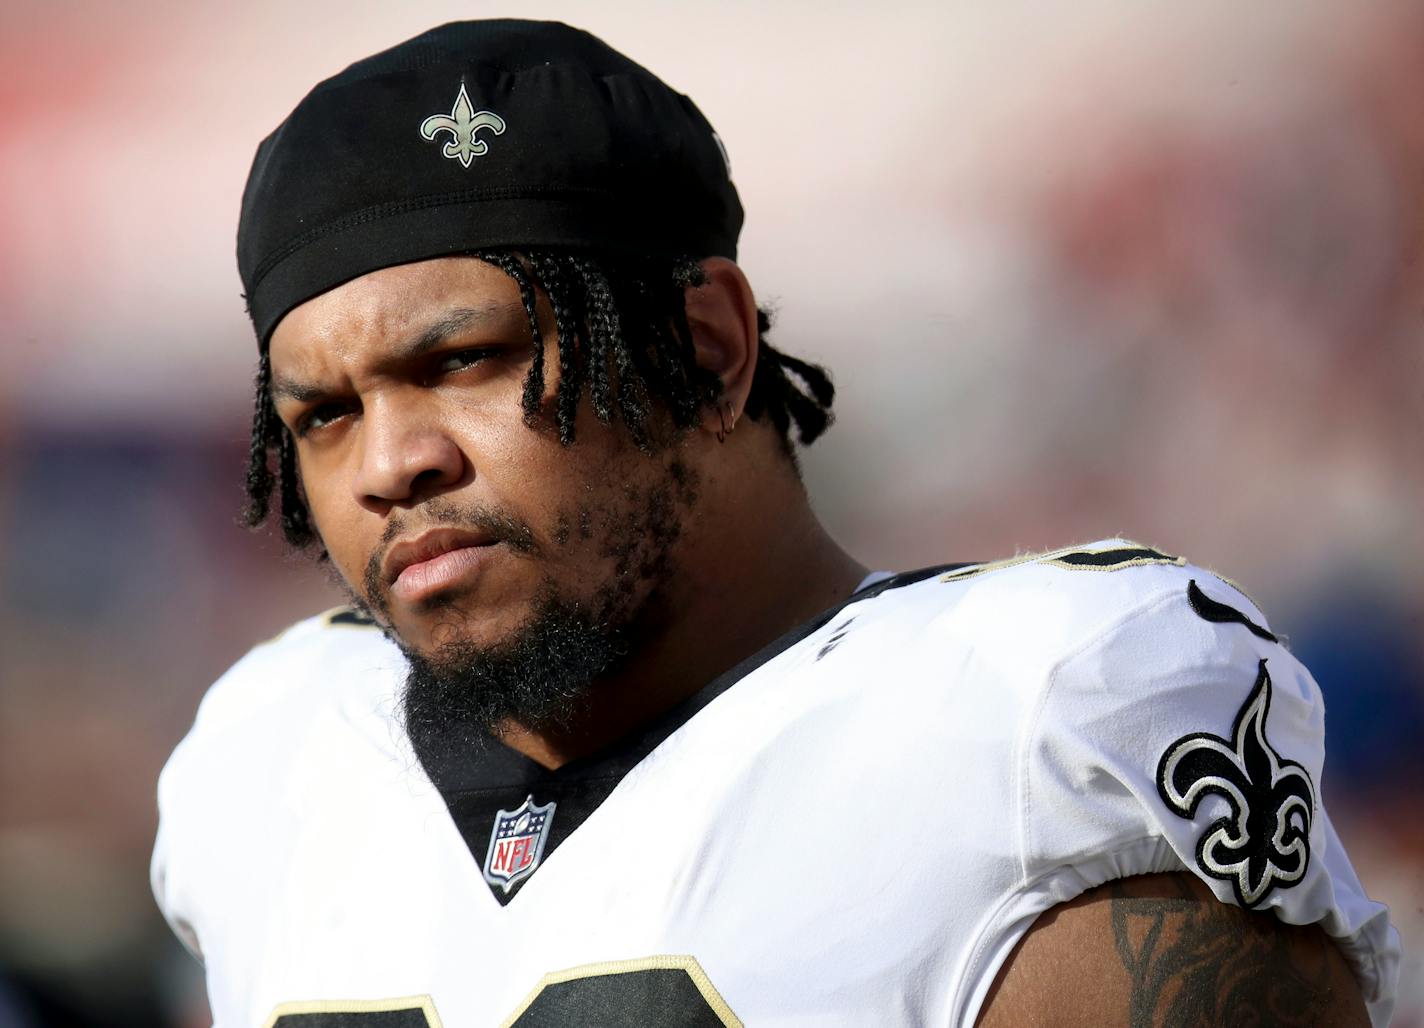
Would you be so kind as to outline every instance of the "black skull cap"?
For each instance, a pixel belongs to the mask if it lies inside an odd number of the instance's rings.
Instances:
[[[691,100],[587,32],[556,22],[489,20],[446,24],[356,63],[316,86],[275,131],[260,144],[244,191],[237,240],[238,265],[259,345],[264,351],[274,327],[292,308],[353,278],[389,266],[491,247],[564,247],[619,254],[734,258],[743,213],[721,142]]]

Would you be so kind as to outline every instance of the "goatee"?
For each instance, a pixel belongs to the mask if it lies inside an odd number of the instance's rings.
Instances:
[[[417,757],[428,770],[452,757],[488,745],[500,725],[513,722],[527,728],[538,729],[569,725],[587,700],[593,680],[612,671],[632,647],[626,630],[595,621],[587,606],[547,597],[507,644],[494,648],[453,641],[427,655],[406,648],[409,667],[402,702],[406,730]]]

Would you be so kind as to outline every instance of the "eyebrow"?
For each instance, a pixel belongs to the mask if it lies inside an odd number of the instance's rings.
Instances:
[[[419,357],[445,342],[449,337],[466,328],[477,325],[497,325],[506,324],[516,315],[521,324],[527,324],[527,314],[522,304],[491,302],[479,307],[463,307],[452,309],[408,343],[391,354],[389,359],[397,362]]]
[[[507,324],[516,317],[521,324],[527,325],[527,312],[521,303],[506,303],[493,302],[477,307],[458,307],[447,312],[406,343],[399,345],[389,354],[381,358],[381,365],[398,364],[415,359],[431,351],[459,332],[473,326]],[[273,400],[289,399],[304,403],[320,400],[330,394],[322,387],[275,375],[272,380],[271,393]]]

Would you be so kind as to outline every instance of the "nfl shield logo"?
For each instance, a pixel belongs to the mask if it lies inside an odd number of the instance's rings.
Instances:
[[[512,811],[498,810],[491,834],[489,847],[483,870],[486,881],[492,886],[500,887],[507,894],[516,883],[532,874],[542,858],[555,808],[554,801],[542,806],[535,806],[531,794],[519,807]]]

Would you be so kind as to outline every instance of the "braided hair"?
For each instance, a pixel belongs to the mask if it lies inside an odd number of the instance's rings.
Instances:
[[[655,449],[650,427],[655,405],[662,407],[678,430],[690,429],[721,396],[719,376],[697,365],[684,303],[684,291],[707,281],[695,259],[611,258],[570,251],[482,250],[472,255],[505,272],[518,286],[531,333],[531,363],[524,385],[521,404],[525,423],[539,426],[545,388],[545,350],[536,310],[536,290],[541,288],[550,300],[557,337],[558,383],[553,416],[560,442],[567,447],[575,441],[575,422],[580,400],[586,390],[596,417],[605,424],[621,420],[635,444],[648,453]],[[278,417],[271,396],[271,361],[264,347],[255,376],[255,404],[246,475],[245,525],[256,528],[272,513],[274,490],[282,534],[293,547],[304,548],[315,540],[315,531],[300,488],[293,437]],[[794,466],[791,426],[802,446],[812,443],[831,425],[834,390],[826,370],[777,351],[765,341],[772,319],[766,310],[758,309],[759,353],[744,413],[753,419],[769,418]]]

